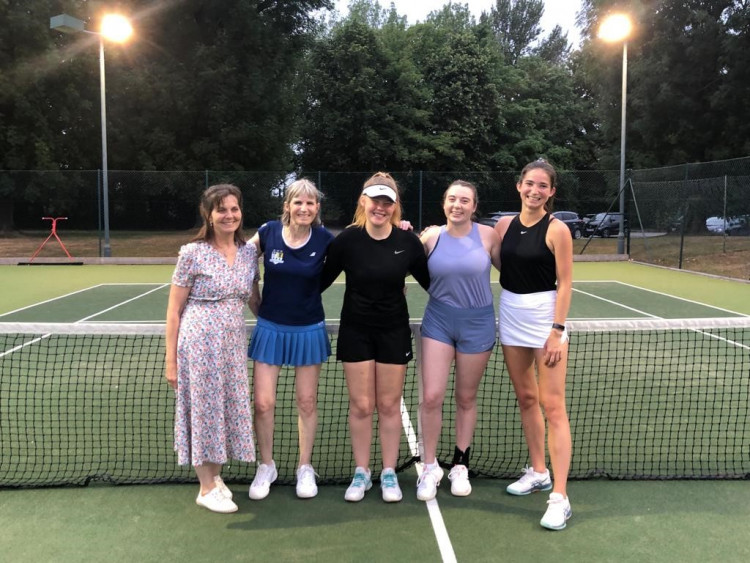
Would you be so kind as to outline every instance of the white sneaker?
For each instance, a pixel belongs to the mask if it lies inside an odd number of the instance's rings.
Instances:
[[[316,496],[318,492],[318,489],[316,483],[316,474],[312,466],[308,464],[306,464],[299,467],[296,473],[297,480],[296,489],[296,494],[298,498],[312,498]]]
[[[559,493],[551,493],[548,501],[548,507],[543,517],[540,522],[541,526],[548,529],[555,530],[563,530],[566,526],[566,521],[572,516],[572,509],[568,498]]]
[[[238,506],[229,498],[224,495],[217,485],[205,495],[199,494],[196,499],[196,503],[200,506],[204,507],[213,512],[222,513],[232,513],[238,511]]]
[[[552,483],[548,469],[543,473],[538,473],[534,471],[532,467],[527,467],[524,468],[521,478],[515,482],[507,486],[506,490],[509,494],[523,496],[538,491],[546,491],[552,489]]]
[[[270,485],[277,479],[278,475],[274,460],[269,464],[259,464],[254,479],[249,489],[249,498],[255,500],[260,500],[266,498],[270,491]]]
[[[382,497],[384,502],[398,502],[402,500],[402,492],[399,486],[397,476],[393,468],[386,468],[381,473],[380,477]]]
[[[425,464],[422,473],[417,482],[417,496],[418,500],[427,501],[434,499],[437,493],[437,489],[444,474],[444,472],[437,462],[430,465]]]
[[[454,496],[458,496],[462,497],[467,496],[471,493],[472,489],[469,479],[468,468],[464,465],[459,464],[452,467],[448,477],[451,482],[451,492]]]
[[[352,502],[357,502],[362,500],[366,491],[370,490],[372,486],[371,475],[371,471],[358,466],[355,470],[355,473],[352,481],[345,494],[345,500]]]
[[[220,490],[227,498],[232,499],[233,495],[230,489],[226,485],[220,475],[214,476],[214,481],[216,485]]]

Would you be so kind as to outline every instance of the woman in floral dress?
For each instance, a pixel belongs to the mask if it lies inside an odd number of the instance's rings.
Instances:
[[[181,248],[171,287],[167,312],[166,337],[166,380],[176,390],[175,445],[179,464],[194,466],[201,487],[195,503],[215,512],[234,512],[238,508],[221,477],[222,466],[231,458],[247,462],[255,460],[246,358],[246,333],[243,309],[245,302],[257,313],[257,252],[254,245],[245,243],[242,233],[242,194],[236,186],[223,184],[210,187],[203,194],[200,206],[203,225],[195,239]]]

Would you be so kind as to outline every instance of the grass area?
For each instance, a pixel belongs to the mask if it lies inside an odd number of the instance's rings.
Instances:
[[[704,235],[692,235],[684,238],[682,269],[746,280],[750,279],[750,237],[728,237]],[[113,257],[176,257],[180,247],[194,237],[197,230],[184,231],[115,231],[111,232],[110,243]],[[638,261],[675,268],[679,267],[680,238],[677,234],[644,238],[631,238],[631,258]],[[41,231],[24,231],[0,238],[0,256],[29,259],[49,233]],[[100,242],[96,231],[60,231],[60,236],[71,255],[78,258],[98,256]],[[585,254],[615,254],[617,250],[617,238],[595,238],[586,246]],[[58,242],[53,238],[43,247],[40,257],[64,257],[64,253]],[[579,255],[586,244],[586,239],[574,240],[574,252]],[[247,236],[251,235],[253,231],[246,231]]]

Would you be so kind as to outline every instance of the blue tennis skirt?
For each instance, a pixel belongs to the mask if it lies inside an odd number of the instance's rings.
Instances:
[[[248,354],[251,359],[271,365],[299,366],[320,364],[326,362],[331,353],[331,347],[324,320],[313,325],[295,326],[277,324],[259,317],[250,340]]]

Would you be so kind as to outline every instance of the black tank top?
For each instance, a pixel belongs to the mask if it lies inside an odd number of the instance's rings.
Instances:
[[[555,257],[546,244],[545,240],[551,218],[548,213],[532,227],[526,227],[522,225],[518,215],[513,218],[503,238],[501,246],[501,268],[500,281],[502,288],[518,294],[525,294],[556,290],[556,278]]]

